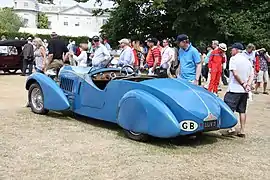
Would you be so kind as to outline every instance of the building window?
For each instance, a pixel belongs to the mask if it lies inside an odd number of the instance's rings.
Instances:
[[[68,22],[64,22],[64,26],[68,26]]]
[[[48,21],[48,29],[51,29],[51,21]]]
[[[104,25],[109,21],[107,19],[103,19],[102,24],[103,25]]]
[[[77,26],[77,27],[81,25],[80,24],[79,22],[74,25]]]
[[[86,22],[85,20],[86,24],[91,25],[91,18],[86,18]]]
[[[29,20],[26,18],[24,18],[23,21],[25,27],[29,26],[28,25]]]
[[[28,7],[28,2],[24,2],[24,7]]]

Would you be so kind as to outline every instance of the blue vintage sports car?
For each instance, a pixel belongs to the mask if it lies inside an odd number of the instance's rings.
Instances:
[[[115,68],[105,68],[99,69],[88,67],[80,67],[64,66],[59,73],[59,82],[56,82],[49,77],[40,73],[36,73],[32,75],[27,79],[26,86],[28,93],[29,102],[32,112],[39,114],[46,114],[49,110],[58,111],[69,110],[77,114],[88,117],[116,123],[123,128],[126,135],[133,140],[145,141],[149,135],[156,137],[165,138],[174,137],[182,135],[190,135],[202,132],[220,129],[230,128],[236,125],[237,121],[236,117],[227,105],[219,98],[200,87],[180,79],[159,78],[154,76],[141,76],[134,73],[129,73],[131,67],[127,70]]]

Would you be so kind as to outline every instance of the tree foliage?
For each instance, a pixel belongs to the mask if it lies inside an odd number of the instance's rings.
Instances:
[[[15,32],[19,30],[19,28],[23,26],[23,23],[21,19],[18,15],[14,13],[12,8],[2,8],[4,9],[0,9],[0,28],[2,31]]]
[[[40,12],[39,14],[38,12],[38,28],[43,29],[48,29],[48,18],[45,13]]]
[[[230,44],[237,41],[245,44],[252,42],[259,46],[263,46],[270,47],[270,42],[268,35],[270,32],[270,2],[262,0],[254,1],[250,0],[169,0],[115,0],[118,6],[112,10],[108,23],[102,27],[102,33],[107,34],[113,42],[120,39],[124,36],[129,37],[133,36],[144,37],[151,35],[159,38],[174,37],[178,34],[185,33],[189,35],[191,40],[198,43],[199,41],[209,42],[213,39],[217,39],[226,43]]]
[[[146,38],[148,36],[154,36],[158,38],[172,37],[176,37],[177,34],[184,33],[188,34],[193,42],[209,42],[214,39],[217,39],[228,44],[230,44],[237,41],[245,44],[252,42],[259,46],[264,46],[270,48],[270,41],[268,35],[270,32],[270,2],[263,0],[176,0],[110,0],[114,1],[117,7],[111,10],[111,15],[107,24],[102,27],[102,33],[110,38],[111,42],[115,42],[124,37],[132,38],[135,37],[142,39]],[[95,15],[99,15],[103,11],[95,11]],[[85,2],[89,0],[75,0],[78,2]],[[96,2],[103,2],[100,0],[96,0]]]

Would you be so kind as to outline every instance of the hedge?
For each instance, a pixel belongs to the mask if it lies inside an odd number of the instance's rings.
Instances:
[[[19,32],[10,32],[0,31],[0,37],[4,35],[7,39],[15,39],[15,37],[27,39],[29,37],[33,37],[31,38],[38,37],[42,39],[42,40],[47,39],[47,40],[51,39],[50,35],[38,34],[21,33]],[[84,36],[78,37],[60,36],[60,39],[63,39],[67,44],[71,38],[73,40],[78,44],[81,43],[87,43],[88,41],[88,37]]]

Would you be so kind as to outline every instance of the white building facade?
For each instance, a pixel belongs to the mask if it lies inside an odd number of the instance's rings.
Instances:
[[[51,32],[55,32],[60,35],[71,36],[87,36],[91,37],[94,35],[99,35],[99,31],[101,30],[101,26],[105,24],[109,17],[109,13],[98,16],[93,16],[93,10],[107,8],[113,8],[113,3],[106,1],[100,6],[95,4],[95,0],[91,0],[86,3],[77,3],[72,0],[58,0],[54,1],[54,4],[42,4],[37,2],[37,0],[14,0],[14,10],[23,20],[25,27],[20,28],[20,32],[26,32],[34,34],[50,34]],[[48,18],[49,23],[48,24],[49,29],[38,29],[38,13],[44,12]]]

